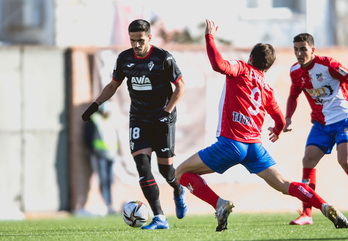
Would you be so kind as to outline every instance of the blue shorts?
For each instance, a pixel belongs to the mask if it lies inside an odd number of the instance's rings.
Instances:
[[[236,141],[220,136],[217,142],[210,146],[198,152],[201,159],[207,166],[215,172],[222,174],[231,167],[238,164],[242,164],[250,173],[258,173],[276,164],[274,160],[265,149],[261,143],[245,143]]]
[[[333,124],[328,125],[324,125],[319,123],[315,121],[308,136],[306,146],[312,145],[316,146],[322,150],[326,154],[330,154],[335,144],[339,144],[341,143],[348,142],[348,118]]]

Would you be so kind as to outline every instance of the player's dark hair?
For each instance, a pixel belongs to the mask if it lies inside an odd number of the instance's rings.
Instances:
[[[137,19],[130,23],[130,24],[128,28],[128,32],[145,32],[147,36],[151,34],[150,26],[150,23],[145,20],[141,19]]]
[[[274,49],[272,45],[268,44],[259,43],[255,45],[251,51],[250,55],[252,56],[252,62],[251,64],[258,69],[262,71],[267,71],[273,64],[276,58],[275,50]]]
[[[314,40],[313,36],[307,33],[302,33],[297,35],[296,35],[293,40],[293,43],[298,42],[307,42],[310,47],[314,47]]]

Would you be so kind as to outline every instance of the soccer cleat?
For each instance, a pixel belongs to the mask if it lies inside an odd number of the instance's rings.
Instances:
[[[219,198],[216,209],[215,216],[216,216],[218,223],[218,227],[217,225],[216,231],[223,231],[227,229],[227,224],[228,226],[227,220],[229,215],[232,211],[232,208],[234,208],[232,201],[222,200],[224,199]]]
[[[182,219],[185,215],[187,211],[187,203],[185,195],[185,190],[183,186],[182,185],[182,190],[183,190],[182,194],[178,197],[174,197],[175,204],[176,208],[176,215],[178,219]]]
[[[154,217],[151,223],[145,226],[141,227],[141,229],[153,230],[154,229],[169,229],[169,224],[167,219],[166,217],[165,221],[161,220],[159,217],[155,216]]]
[[[322,212],[327,218],[333,222],[335,227],[338,228],[348,228],[348,222],[345,216],[338,210],[333,206],[332,205],[324,204],[322,206]]]
[[[300,217],[298,217],[298,218],[294,220],[289,223],[291,225],[312,225],[313,223],[312,217],[308,216],[304,213],[302,213],[299,209],[298,211],[300,215]]]

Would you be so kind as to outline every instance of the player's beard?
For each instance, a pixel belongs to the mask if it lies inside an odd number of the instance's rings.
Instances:
[[[298,59],[297,57],[297,60],[300,65],[304,65],[305,63],[305,59],[303,57],[299,57]]]
[[[139,48],[135,48],[133,49],[136,56],[139,57],[146,57],[144,56],[146,52],[146,51],[145,47],[144,49]]]
[[[140,58],[145,58],[149,52],[150,50],[150,46],[145,46],[142,48],[137,47],[133,48],[133,50],[136,56]]]

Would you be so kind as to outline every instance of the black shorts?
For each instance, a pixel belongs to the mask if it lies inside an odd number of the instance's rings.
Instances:
[[[129,136],[130,142],[130,146],[131,154],[139,150],[147,148],[152,148],[152,151],[156,152],[157,157],[163,158],[167,158],[175,156],[174,150],[175,144],[175,122],[167,124],[165,123],[154,123],[146,122],[135,120],[131,120],[130,123]]]

